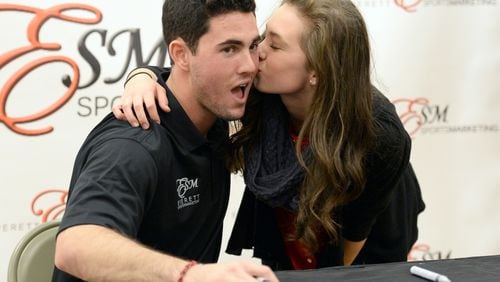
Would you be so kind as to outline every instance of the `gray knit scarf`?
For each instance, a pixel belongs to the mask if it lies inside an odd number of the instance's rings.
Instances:
[[[275,97],[266,97],[263,106],[263,113],[261,117],[264,122],[264,129],[259,143],[245,153],[245,168],[244,179],[248,189],[260,200],[272,207],[282,207],[292,211],[298,211],[298,190],[302,182],[305,173],[303,168],[299,163],[295,154],[294,145],[289,134],[289,123],[288,114],[280,99]],[[306,156],[310,153],[310,148],[307,148],[305,152]]]

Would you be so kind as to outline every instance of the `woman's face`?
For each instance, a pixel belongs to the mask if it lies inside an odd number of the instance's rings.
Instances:
[[[278,94],[300,94],[311,87],[310,83],[312,71],[308,70],[306,57],[300,46],[301,37],[308,29],[305,19],[301,17],[295,7],[288,4],[284,4],[277,10],[267,23],[263,41],[259,44],[259,69],[254,83],[256,88],[262,92]]]

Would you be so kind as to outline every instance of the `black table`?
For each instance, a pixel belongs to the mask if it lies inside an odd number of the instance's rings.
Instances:
[[[377,282],[397,281],[406,282],[422,282],[429,281],[410,274],[410,266],[417,265],[446,276],[453,282],[500,282],[500,255],[497,256],[488,256],[440,260],[380,264],[349,266],[351,267],[332,267],[313,270],[295,271],[280,271],[276,272],[277,277],[284,282],[324,281]]]

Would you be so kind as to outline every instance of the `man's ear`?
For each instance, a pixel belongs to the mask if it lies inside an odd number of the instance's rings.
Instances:
[[[190,49],[184,40],[180,38],[178,38],[170,42],[169,47],[169,53],[174,63],[174,65],[185,71],[189,71],[189,60],[191,55],[191,51]]]

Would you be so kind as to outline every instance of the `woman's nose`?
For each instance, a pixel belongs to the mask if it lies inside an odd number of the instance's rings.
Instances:
[[[263,49],[265,49],[263,45],[264,44],[260,44],[258,47],[259,59],[259,61],[265,60],[267,56],[265,50]]]

